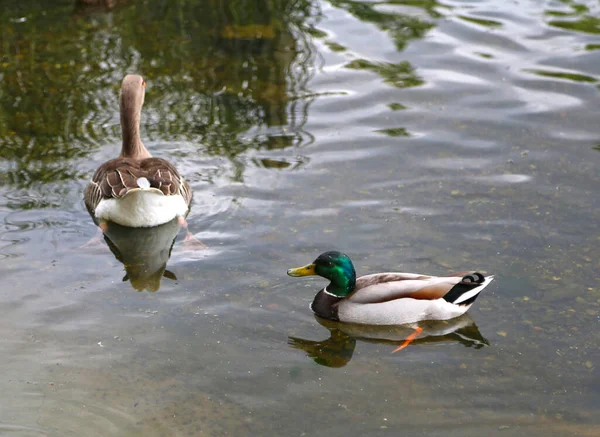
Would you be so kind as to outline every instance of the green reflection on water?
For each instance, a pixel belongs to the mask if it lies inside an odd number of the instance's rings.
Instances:
[[[591,14],[589,9],[586,5],[578,3],[572,0],[561,0],[559,1],[571,10],[557,10],[553,9],[545,11],[546,15],[551,17],[570,18],[576,18],[573,20],[551,20],[548,24],[559,28],[581,32],[596,34],[600,33],[600,18]]]
[[[562,17],[569,16],[575,16],[587,13],[589,12],[589,8],[585,5],[579,4],[572,0],[558,0],[563,4],[571,8],[571,11],[567,11],[551,10],[546,11],[545,14],[551,16],[558,16]]]
[[[343,52],[347,50],[347,48],[342,45],[332,41],[327,41],[325,43],[326,45],[331,51],[336,52]]]
[[[421,38],[434,26],[433,22],[426,21],[416,15],[412,15],[383,11],[379,6],[383,4],[392,5],[403,5],[414,6],[420,8],[433,18],[441,18],[440,13],[435,9],[440,6],[438,2],[434,0],[427,0],[419,1],[417,0],[402,2],[393,1],[377,3],[342,0],[331,0],[330,3],[334,6],[344,9],[364,22],[368,22],[377,25],[380,29],[389,33],[396,46],[398,51],[403,50],[407,43],[411,40]]]
[[[76,163],[103,144],[120,142],[117,99],[121,79],[128,72],[140,72],[150,83],[142,119],[144,137],[150,140],[201,142],[200,152],[234,159],[247,149],[262,147],[271,143],[272,133],[247,133],[251,129],[285,129],[292,145],[302,141],[308,105],[312,99],[296,99],[297,95],[305,93],[312,66],[312,48],[308,35],[320,13],[308,0],[162,1],[149,8],[142,2],[131,2],[106,13],[91,13],[68,2],[44,11],[34,2],[5,7],[0,14],[3,23],[0,33],[0,64],[2,68],[0,87],[0,158],[8,164],[0,168],[0,184],[28,188],[40,182],[58,185],[87,176]],[[236,160],[242,170],[235,178],[241,178],[245,162]]]
[[[539,76],[570,80],[575,82],[594,83],[598,81],[597,79],[592,77],[580,74],[569,73],[561,72],[557,72],[535,69],[524,69],[523,71],[531,73]]]
[[[366,70],[377,73],[383,78],[385,82],[399,88],[414,87],[424,83],[422,79],[415,73],[415,69],[406,61],[398,63],[388,63],[382,62],[378,63],[363,59],[356,59],[345,65],[347,69]]]
[[[484,26],[489,27],[498,27],[502,26],[502,23],[493,20],[476,18],[462,15],[460,15],[457,17],[465,21]]]
[[[393,137],[405,137],[410,136],[410,134],[406,129],[402,127],[397,127],[399,128],[378,129],[373,132],[381,133]]]
[[[328,34],[316,28],[321,11],[311,0],[241,0],[221,1],[154,1],[152,9],[140,2],[127,2],[113,10],[75,8],[68,2],[47,10],[40,9],[34,1],[2,9],[0,16],[4,23],[0,32],[0,64],[2,68],[0,115],[0,157],[7,165],[0,168],[0,184],[36,191],[39,183],[50,184],[57,199],[34,203],[36,207],[52,207],[61,205],[59,193],[65,182],[88,177],[78,163],[101,145],[120,143],[117,100],[120,79],[129,71],[144,74],[149,84],[142,120],[144,137],[151,141],[183,141],[195,144],[199,152],[228,158],[233,164],[232,180],[242,181],[247,160],[242,155],[249,149],[272,149],[273,137],[286,137],[283,147],[296,146],[313,140],[303,129],[310,104],[315,97],[306,86],[312,74],[313,50],[310,38],[325,38]],[[389,33],[400,51],[410,40],[422,37],[434,24],[414,15],[380,11],[371,3],[332,0],[331,5],[342,8]],[[388,63],[358,59],[348,63],[347,68],[369,70],[382,76],[385,82],[397,87],[417,86],[423,83],[408,62]],[[436,1],[412,1],[401,4],[420,8],[433,18],[439,17]],[[284,159],[271,157],[266,161],[250,161],[265,168],[296,168]],[[325,44],[333,51],[346,51],[343,45],[329,39]],[[24,207],[30,203],[30,192],[14,205]]]
[[[586,16],[578,20],[572,21],[550,21],[549,23],[550,25],[564,29],[571,30],[588,33],[599,34],[600,32],[600,18],[590,16]]]
[[[400,103],[391,103],[387,105],[392,111],[395,111],[408,109],[406,106]]]

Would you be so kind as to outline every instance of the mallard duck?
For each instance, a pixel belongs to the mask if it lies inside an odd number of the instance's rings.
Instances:
[[[120,117],[122,132],[122,149],[119,157],[103,163],[97,170],[85,190],[84,199],[89,213],[104,233],[109,221],[128,227],[154,227],[168,222],[178,217],[181,225],[187,230],[185,217],[188,212],[192,198],[192,192],[188,182],[183,179],[173,165],[161,158],[153,158],[142,142],[140,136],[140,121],[141,111],[144,100],[146,83],[140,75],[127,75],[123,80],[120,92]]]
[[[398,325],[411,324],[426,320],[446,320],[460,316],[468,310],[479,294],[492,280],[493,276],[484,277],[480,272],[464,272],[445,277],[441,277],[409,273],[381,273],[367,275],[357,278],[353,264],[348,255],[335,251],[329,251],[322,254],[312,263],[305,266],[288,270],[286,274],[296,277],[312,275],[321,276],[331,281],[326,287],[319,291],[311,305],[312,311],[319,317],[336,321],[373,325]],[[422,328],[416,327],[415,335],[410,340],[420,332]]]

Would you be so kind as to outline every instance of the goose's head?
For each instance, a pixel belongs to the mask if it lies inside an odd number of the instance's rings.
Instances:
[[[140,75],[130,74],[124,78],[121,86],[120,97],[121,113],[129,114],[132,113],[140,113],[144,100],[146,83]]]

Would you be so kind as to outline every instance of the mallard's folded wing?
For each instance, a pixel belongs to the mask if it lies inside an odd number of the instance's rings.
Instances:
[[[364,276],[357,279],[355,291],[348,298],[351,302],[364,304],[381,303],[403,298],[409,298],[423,300],[433,300],[443,298],[450,303],[458,303],[463,301],[462,297],[479,288],[474,296],[489,282],[479,273],[473,272],[463,276],[438,277],[408,273],[394,273],[390,272]]]

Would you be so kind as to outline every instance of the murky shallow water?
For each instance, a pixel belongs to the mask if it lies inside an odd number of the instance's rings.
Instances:
[[[129,1],[112,10],[76,8],[70,0],[42,6],[32,1],[8,2],[1,12],[0,49],[0,273],[1,343],[0,434],[25,436],[188,435],[461,435],[599,435],[600,296],[598,103],[600,10],[594,1],[389,1],[262,1]],[[81,248],[96,232],[80,197],[92,169],[119,152],[117,93],[121,78],[129,71],[141,72],[149,83],[142,124],[145,143],[155,155],[170,157],[192,182],[196,198],[189,220],[191,230],[209,249],[190,252],[179,235],[168,258],[173,228],[135,237],[147,245],[135,255],[117,235],[110,247]],[[349,253],[360,275],[389,269],[437,274],[477,267],[498,275],[464,320],[431,326],[431,335],[392,355],[405,332],[318,323],[307,307],[323,281],[289,279],[284,271],[334,247]],[[134,291],[136,271],[126,271],[114,253],[129,263],[146,262],[163,277],[158,292]]]

